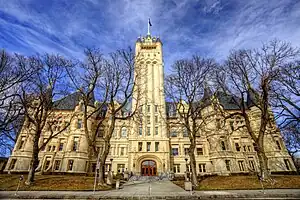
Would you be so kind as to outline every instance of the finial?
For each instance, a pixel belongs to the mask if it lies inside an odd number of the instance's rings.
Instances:
[[[147,35],[150,35],[150,26],[152,26],[152,25],[149,17],[148,24],[148,31]]]

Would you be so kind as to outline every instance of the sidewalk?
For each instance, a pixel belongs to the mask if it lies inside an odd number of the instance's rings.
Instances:
[[[187,199],[191,200],[196,199],[232,199],[237,198],[241,199],[258,198],[262,199],[262,198],[291,199],[300,199],[300,189],[276,189],[261,191],[263,190],[233,190],[211,191],[198,191],[188,192],[183,190],[183,189],[169,181],[162,181],[158,182],[140,183],[132,185],[124,185],[124,188],[118,190],[102,191],[95,192],[95,194],[91,191],[19,191],[16,196],[14,191],[0,191],[0,199],[132,199]]]

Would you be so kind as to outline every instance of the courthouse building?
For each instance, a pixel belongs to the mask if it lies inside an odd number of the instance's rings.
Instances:
[[[181,175],[190,168],[188,155],[189,141],[186,129],[179,123],[171,123],[179,119],[175,103],[166,103],[164,92],[164,70],[162,44],[160,38],[148,34],[144,37],[139,37],[136,42],[135,50],[140,59],[138,63],[146,67],[145,71],[140,78],[139,90],[141,95],[139,102],[132,101],[128,108],[135,108],[137,103],[140,105],[138,116],[124,121],[117,121],[114,133],[111,139],[111,147],[106,162],[106,170],[112,169],[114,172],[127,170],[135,174],[150,176],[173,171],[177,175]],[[197,172],[200,176],[212,174],[225,175],[236,173],[248,173],[258,170],[258,159],[251,139],[245,130],[235,128],[243,125],[243,120],[237,117],[226,121],[225,126],[220,126],[220,116],[216,115],[210,118],[209,130],[199,134],[196,139],[197,143],[195,151]],[[39,165],[37,170],[46,173],[93,173],[96,168],[96,158],[90,161],[87,154],[88,146],[83,129],[82,112],[82,104],[79,91],[60,99],[56,105],[55,112],[58,123],[58,130],[75,111],[77,116],[72,121],[70,127],[52,140],[39,152]],[[278,172],[295,171],[295,168],[283,142],[279,131],[274,124],[268,128],[265,140],[265,151],[268,158],[270,172]],[[5,170],[12,172],[25,172],[29,171],[32,149],[32,137],[26,130],[26,119],[13,151]],[[203,97],[207,102],[214,98],[225,111],[232,112],[238,110],[231,97],[220,92],[213,94],[207,91]],[[258,130],[259,110],[249,102],[246,102],[253,126]],[[97,147],[102,151],[102,136],[105,131],[105,122],[103,127],[97,135]],[[214,112],[214,107],[208,103],[205,111]],[[40,140],[43,141],[47,139],[47,129]],[[93,163],[88,166],[88,162]]]

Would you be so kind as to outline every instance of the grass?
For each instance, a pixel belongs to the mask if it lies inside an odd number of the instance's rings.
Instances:
[[[199,181],[199,186],[196,190],[219,190],[250,189],[262,189],[261,183],[260,182],[257,177],[258,176],[245,176],[242,175],[238,176],[215,176],[207,177]],[[280,175],[276,176],[271,176],[274,181],[273,183],[268,182],[264,182],[263,184],[265,189],[275,189],[300,188],[300,176],[294,175]],[[176,184],[183,188],[184,188],[184,182],[183,180],[179,180],[177,181],[172,181]]]
[[[21,182],[19,190],[22,191],[35,191],[39,190],[56,191],[61,190],[84,191],[88,191],[88,190],[92,191],[94,187],[94,177],[85,176],[67,175],[36,175],[34,184],[28,186],[24,184],[28,175],[24,175],[24,180]],[[6,190],[10,190],[12,191],[16,190],[18,183],[20,175],[16,175],[14,174],[10,175],[6,174],[0,174],[0,191]],[[109,186],[97,186],[95,190],[108,190],[112,188]]]

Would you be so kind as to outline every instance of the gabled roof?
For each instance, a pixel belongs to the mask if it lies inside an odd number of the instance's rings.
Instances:
[[[62,98],[62,99],[55,101],[54,102],[54,106],[53,104],[54,109],[61,110],[74,110],[75,108],[79,103],[81,99],[81,94],[78,90],[77,92],[75,92]],[[92,95],[92,97],[90,101],[90,105],[93,106],[95,101],[94,95]]]

